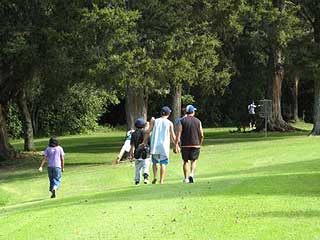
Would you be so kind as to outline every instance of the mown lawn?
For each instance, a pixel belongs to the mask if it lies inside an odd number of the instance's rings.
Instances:
[[[263,133],[229,133],[229,129],[206,129],[204,146],[199,160],[195,184],[182,184],[182,164],[179,155],[172,154],[167,170],[165,185],[147,185],[133,186],[134,165],[130,163],[111,165],[122,144],[124,132],[109,132],[78,136],[61,137],[60,141],[66,152],[66,164],[62,185],[57,198],[53,200],[49,198],[47,174],[37,172],[39,157],[33,157],[29,161],[17,160],[15,164],[0,169],[0,239],[168,239],[320,239],[320,139],[316,137],[308,137],[307,132],[285,133],[272,133],[265,139]],[[39,153],[45,148],[48,139],[37,139],[36,144]],[[15,142],[16,148],[21,148],[21,142]]]

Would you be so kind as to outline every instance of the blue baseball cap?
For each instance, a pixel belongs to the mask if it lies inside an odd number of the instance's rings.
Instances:
[[[186,112],[188,113],[192,113],[198,109],[196,108],[192,105],[187,105],[186,108]]]
[[[169,115],[171,113],[171,109],[167,106],[165,106],[161,108],[160,114],[163,115]]]
[[[146,124],[146,122],[143,118],[139,118],[137,119],[136,119],[135,123],[135,127],[138,128],[144,128]]]

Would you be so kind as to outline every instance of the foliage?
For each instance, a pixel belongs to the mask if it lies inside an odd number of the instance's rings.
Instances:
[[[12,138],[21,138],[23,133],[22,132],[22,124],[19,112],[17,107],[16,104],[10,103],[8,106],[6,124],[7,122],[8,135]]]
[[[57,94],[54,98],[47,98],[42,96],[41,104],[38,108],[37,122],[39,123],[40,134],[48,135],[57,134],[55,135],[82,133],[91,131],[97,128],[97,120],[105,111],[105,107],[109,104],[116,104],[118,101],[114,93],[98,89],[92,86],[88,86],[84,84],[76,84],[67,89],[66,91],[61,94]]]

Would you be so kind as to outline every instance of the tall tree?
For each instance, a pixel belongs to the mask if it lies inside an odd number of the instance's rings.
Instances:
[[[308,23],[312,31],[313,35],[311,48],[312,60],[312,70],[315,74],[314,81],[314,109],[313,124],[313,128],[311,132],[312,135],[320,135],[320,89],[319,68],[320,63],[318,58],[320,51],[320,2],[311,0],[291,0],[290,2],[296,4],[299,8],[299,15],[304,21]]]
[[[17,98],[17,104],[19,108],[21,115],[22,116],[23,116],[23,123],[24,143],[24,150],[27,151],[33,151],[35,150],[33,132],[33,128],[32,121],[28,106],[27,105],[27,100],[26,93],[24,89],[23,88],[20,92],[20,93]]]

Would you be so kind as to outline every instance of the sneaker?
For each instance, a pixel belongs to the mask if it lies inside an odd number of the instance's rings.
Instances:
[[[56,196],[56,190],[54,189],[53,188],[51,198],[55,198]]]
[[[135,185],[139,185],[140,182],[139,181],[135,181]]]
[[[184,178],[186,179],[183,179],[184,184],[185,183],[189,183],[189,179],[188,178]]]
[[[188,177],[189,183],[194,183],[194,180],[192,176],[190,176]]]
[[[149,175],[146,173],[143,174],[144,180],[144,184],[149,184],[149,180],[148,179]]]
[[[158,179],[153,179],[152,184],[156,184],[157,180]]]

